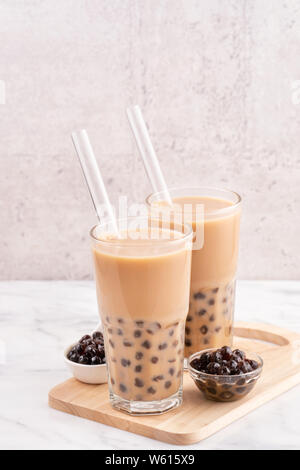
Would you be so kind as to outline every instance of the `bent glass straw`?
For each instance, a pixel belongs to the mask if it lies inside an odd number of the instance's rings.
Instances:
[[[87,133],[85,129],[80,129],[82,130],[72,132],[71,137],[80,162],[81,166],[96,212],[99,222],[104,222],[100,219],[103,215],[103,208],[105,208],[108,214],[109,219],[114,233],[119,237],[119,233],[113,209],[110,202],[94,153]]]

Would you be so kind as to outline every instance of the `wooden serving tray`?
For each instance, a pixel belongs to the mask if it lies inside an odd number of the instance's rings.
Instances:
[[[181,407],[158,416],[135,417],[113,409],[109,403],[108,390],[108,385],[90,385],[82,383],[72,378],[53,388],[49,393],[49,405],[58,410],[92,420],[124,430],[173,444],[182,445],[192,444],[204,439],[294,386],[300,382],[300,334],[266,324],[236,323],[235,332],[234,346],[239,348],[256,352],[263,357],[264,365],[262,375],[255,387],[248,395],[239,401],[227,403],[219,403],[207,400],[197,388],[187,372],[184,373],[184,401]]]

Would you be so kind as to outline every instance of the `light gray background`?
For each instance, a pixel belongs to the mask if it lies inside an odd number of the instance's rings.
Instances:
[[[47,0],[0,0],[0,78],[6,84],[6,104],[0,105],[0,279],[85,279],[91,277],[92,271],[87,231],[95,220],[91,204],[70,139],[70,131],[84,126],[89,132],[112,196],[129,195],[131,201],[140,202],[151,190],[143,170],[125,116],[125,107],[138,102],[143,110],[168,183],[172,186],[204,184],[231,188],[241,193],[244,199],[241,239],[239,278],[251,279],[300,279],[299,225],[300,193],[300,106],[292,102],[292,84],[300,78],[300,2],[295,0]]]

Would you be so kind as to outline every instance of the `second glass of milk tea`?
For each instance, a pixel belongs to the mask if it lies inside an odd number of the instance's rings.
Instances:
[[[185,204],[192,208],[190,212],[190,220],[183,220],[191,223],[195,234],[198,223],[202,224],[203,242],[202,246],[192,250],[192,265],[189,310],[186,320],[185,331],[185,358],[198,351],[210,348],[218,348],[224,345],[232,345],[233,333],[233,322],[235,298],[235,281],[238,255],[241,203],[241,198],[237,193],[226,190],[203,187],[196,188],[182,188],[170,190],[170,194],[175,208],[166,205],[161,193],[155,193],[149,196],[146,201],[152,213],[158,215],[165,211],[181,211]],[[199,222],[196,218],[196,205],[201,205],[203,209],[203,219]]]

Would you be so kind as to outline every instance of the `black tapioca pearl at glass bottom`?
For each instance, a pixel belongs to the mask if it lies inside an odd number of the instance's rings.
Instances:
[[[207,392],[213,395],[216,395],[217,394],[217,390],[215,388],[207,387]]]
[[[135,330],[133,335],[134,335],[135,338],[139,338],[142,334],[142,331],[140,330]]]
[[[123,345],[126,347],[132,347],[133,345],[134,344],[129,341],[123,341]]]
[[[144,384],[143,380],[139,379],[140,378],[135,378],[135,382],[134,383],[136,387],[142,388],[144,385]]]
[[[190,347],[192,346],[192,341],[190,339],[186,338],[185,341],[185,346]]]
[[[185,332],[188,336],[189,335],[191,331],[192,330],[188,327],[185,328]]]
[[[213,289],[212,290],[213,293],[217,293],[219,291],[219,287],[217,287]]]
[[[136,352],[135,356],[136,360],[141,360],[143,357],[143,353],[141,352]]]
[[[151,379],[155,382],[158,382],[164,379],[164,376],[162,375],[158,375],[156,376],[155,376]]]
[[[211,388],[215,388],[216,386],[216,382],[212,380],[207,380],[206,385],[207,383],[207,386]]]
[[[146,349],[150,349],[151,347],[151,343],[147,340],[146,340],[140,345]]]
[[[137,321],[135,322],[136,326],[137,326],[141,328],[144,326],[144,321]]]
[[[222,392],[220,395],[220,398],[224,400],[230,400],[234,395],[233,393],[229,391],[224,391],[226,392]]]
[[[154,395],[156,392],[156,391],[152,386],[147,389],[147,393]]]
[[[175,340],[172,344],[173,347],[176,347],[178,344],[179,343],[178,340]]]
[[[236,391],[238,394],[242,394],[246,391],[246,387],[238,387],[237,389],[236,387]]]
[[[137,365],[135,368],[135,372],[138,373],[142,371],[142,366],[141,365]]]
[[[159,358],[157,356],[153,356],[151,359],[151,361],[154,365],[155,364],[158,362]]]
[[[127,388],[124,384],[120,383],[119,387],[120,391],[124,393],[127,392]]]
[[[209,298],[208,305],[210,305],[211,306],[215,304],[215,300],[211,298],[210,300]]]
[[[168,345],[166,342],[164,343],[159,344],[158,348],[159,350],[163,350],[167,348],[168,346]]]
[[[165,386],[166,389],[170,388],[172,383],[171,381],[166,381],[164,386]]]
[[[174,357],[173,359],[169,359],[168,361],[169,363],[173,363],[177,361],[176,360]]]
[[[208,327],[205,325],[204,325],[200,328],[200,332],[204,335],[206,335],[208,331]]]
[[[122,336],[123,334],[123,333],[122,329],[118,328],[117,331],[117,335]]]
[[[211,322],[214,322],[216,318],[214,314],[213,314],[209,317],[209,321]]]
[[[202,292],[200,291],[196,293],[195,293],[193,297],[195,298],[193,299],[205,299],[206,295]]]
[[[121,364],[123,367],[127,367],[130,366],[131,362],[130,360],[123,358],[121,360]]]
[[[197,312],[198,316],[204,316],[207,312],[207,310],[206,309],[202,309]]]
[[[109,344],[110,344],[112,348],[114,348],[114,344],[112,340],[110,338],[109,340]]]
[[[191,322],[193,318],[191,317],[193,316],[188,315],[186,319],[187,322]]]
[[[175,369],[174,368],[170,368],[169,371],[168,371],[171,376],[173,376],[175,372]]]

